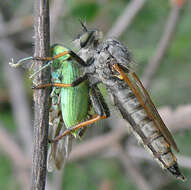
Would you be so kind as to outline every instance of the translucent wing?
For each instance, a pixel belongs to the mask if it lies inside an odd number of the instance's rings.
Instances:
[[[58,170],[62,169],[67,161],[72,148],[72,143],[73,137],[70,135],[69,135],[64,138],[54,143],[49,147],[48,154],[47,170],[50,172],[55,168]],[[49,137],[50,139],[54,139],[57,135],[62,134],[66,128],[63,126],[63,122],[59,121],[61,120],[59,118],[57,122],[55,118],[52,126],[50,126],[49,133]]]
[[[129,87],[130,87],[134,94],[137,98],[145,110],[149,117],[154,122],[156,126],[160,131],[163,135],[168,143],[173,146],[173,147],[177,152],[179,151],[177,146],[170,132],[164,123],[159,114],[150,97],[148,93],[139,79],[135,73],[136,72],[130,72],[127,74],[125,74],[123,70],[116,64],[114,65],[115,69],[119,72],[122,77],[127,83]]]

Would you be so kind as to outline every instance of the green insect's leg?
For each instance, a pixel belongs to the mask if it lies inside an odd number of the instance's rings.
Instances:
[[[84,75],[80,77],[75,80],[70,84],[58,83],[50,83],[40,84],[36,86],[34,85],[33,84],[32,89],[42,89],[48,87],[61,87],[59,88],[66,87],[74,87],[78,85],[86,80],[87,80],[87,75]]]
[[[104,100],[102,95],[99,90],[95,85],[92,89],[91,87],[89,94],[92,105],[96,114],[95,116],[94,116],[90,119],[86,121],[80,123],[74,126],[69,129],[68,129],[60,135],[55,138],[56,139],[50,140],[51,143],[56,142],[57,142],[65,136],[78,129],[80,129],[88,126],[89,125],[94,123],[102,119],[104,119],[110,116],[109,107],[108,109],[107,105]]]
[[[13,59],[11,59],[11,61],[9,63],[10,66],[14,68],[16,68],[24,64],[25,63],[27,62],[25,61],[33,60],[33,57],[27,57],[22,59],[21,59],[17,62],[15,64]]]

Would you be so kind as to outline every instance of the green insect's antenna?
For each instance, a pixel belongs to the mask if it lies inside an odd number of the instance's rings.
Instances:
[[[53,63],[52,59],[51,61],[49,61],[46,65],[42,66],[39,70],[35,72],[31,75],[30,76],[29,78],[31,79],[37,74],[41,71],[49,66]]]
[[[84,31],[87,32],[88,30],[84,23],[83,23],[81,19],[79,19],[79,21]]]
[[[33,59],[32,55],[31,57],[28,57],[21,59],[16,63],[15,64],[13,58],[12,58],[10,63],[9,61],[9,65],[14,68],[16,68],[22,65],[23,63],[24,65],[24,62],[29,60],[33,60]]]

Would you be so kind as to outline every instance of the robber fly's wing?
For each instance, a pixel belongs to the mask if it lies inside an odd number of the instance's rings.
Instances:
[[[140,103],[141,103],[145,110],[148,114],[151,119],[153,120],[156,125],[156,126],[164,136],[168,143],[173,146],[173,147],[177,152],[179,151],[177,146],[170,132],[164,123],[159,114],[150,97],[148,93],[139,79],[135,72],[129,72],[127,75],[127,76],[132,84],[134,88],[135,96],[139,96],[138,100],[139,99],[142,99]]]
[[[107,50],[110,54],[116,61],[116,67],[118,67],[118,72],[120,69],[120,74],[122,74],[123,79],[127,82],[129,86],[147,113],[148,115],[155,124],[156,126],[161,132],[164,136],[168,143],[172,145],[176,151],[179,151],[175,142],[171,134],[166,126],[162,120],[149,95],[139,79],[133,70],[133,60],[127,48],[122,44],[116,40],[112,40],[108,39],[106,44],[108,48],[107,49]]]
[[[54,170],[55,167],[58,170],[62,169],[67,161],[72,148],[73,137],[70,135],[69,135],[56,142],[51,144],[48,151],[48,155],[47,170],[50,172]],[[51,123],[50,122],[49,133],[49,139],[53,139],[57,136],[63,133],[66,129],[66,128],[61,118],[61,114],[59,111],[57,116],[57,109],[53,109],[55,108],[53,107],[52,111],[50,111],[49,115],[50,119],[49,119]]]
[[[47,169],[50,173],[55,167],[58,171],[59,170],[63,168],[65,164],[68,159],[70,153],[72,149],[72,147],[73,137],[71,135],[67,135],[67,136],[58,141],[59,142],[52,143],[50,147],[49,146],[48,156]],[[61,134],[64,130],[61,130],[60,133]]]

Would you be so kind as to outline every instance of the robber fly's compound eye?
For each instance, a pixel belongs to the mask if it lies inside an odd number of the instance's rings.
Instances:
[[[87,46],[87,43],[88,45],[91,40],[92,40],[94,32],[95,31],[88,31],[84,33],[80,38],[80,44],[81,48],[83,48]]]

